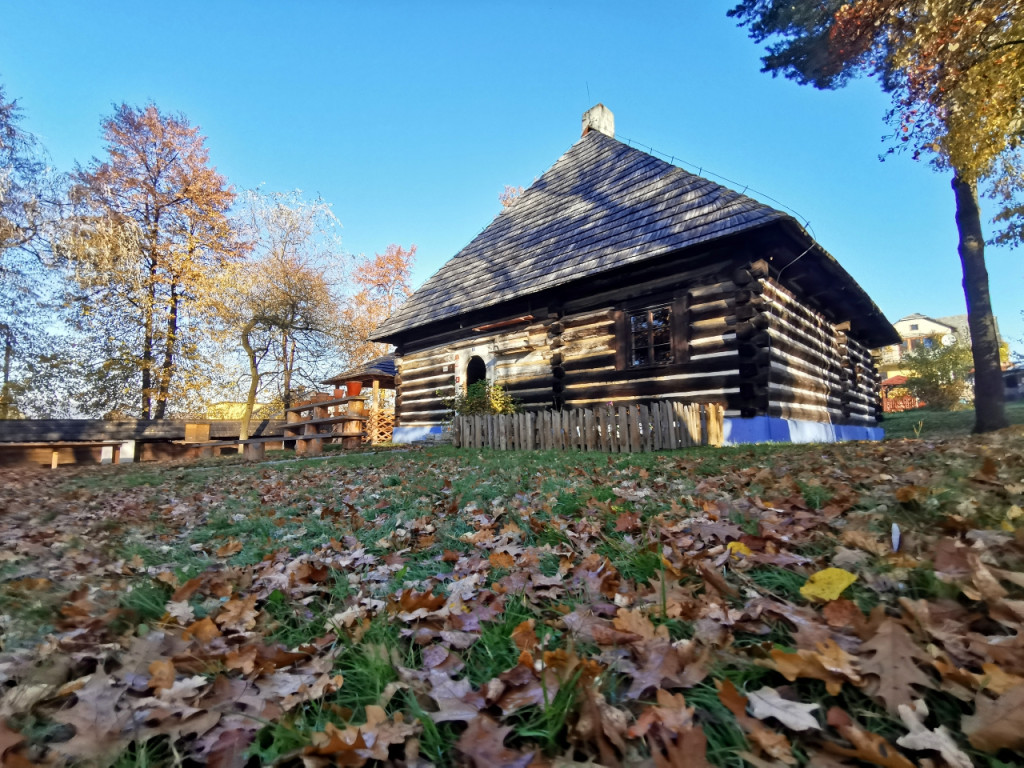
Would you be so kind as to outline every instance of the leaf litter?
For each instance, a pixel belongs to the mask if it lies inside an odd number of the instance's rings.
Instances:
[[[4,765],[188,765],[743,766],[1002,766],[1015,764],[1024,743],[1024,433],[1017,429],[982,437],[832,446],[774,446],[633,456],[509,454],[436,448],[290,465],[219,464],[200,473],[178,465],[0,471],[0,762]]]

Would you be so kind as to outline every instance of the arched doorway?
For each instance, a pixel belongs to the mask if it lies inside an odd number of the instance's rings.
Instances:
[[[472,356],[468,362],[466,372],[466,384],[467,388],[480,381],[486,380],[486,365],[483,359],[478,356]]]

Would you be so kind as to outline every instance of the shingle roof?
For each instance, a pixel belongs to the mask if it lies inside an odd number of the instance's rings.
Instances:
[[[393,380],[396,373],[396,366],[394,354],[389,354],[374,359],[362,365],[339,374],[322,382],[324,384],[342,384],[348,381],[360,381],[366,383],[376,379],[389,388],[393,387]]]
[[[411,329],[552,288],[615,268],[651,259],[668,253],[782,220],[800,227],[791,217],[757,201],[620,142],[595,130],[586,134],[508,208],[426,282],[396,313],[374,331],[373,340],[390,340]]]

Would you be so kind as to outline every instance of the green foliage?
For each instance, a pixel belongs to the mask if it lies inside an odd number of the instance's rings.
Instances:
[[[922,346],[906,355],[903,360],[911,372],[906,384],[913,394],[934,409],[950,411],[972,396],[968,378],[972,369],[973,361],[970,347],[960,341],[948,346],[935,345],[931,348]]]
[[[468,386],[465,392],[444,400],[446,407],[459,415],[498,414],[513,414],[520,411],[520,403],[514,398],[499,384],[491,384],[486,381],[482,380]]]

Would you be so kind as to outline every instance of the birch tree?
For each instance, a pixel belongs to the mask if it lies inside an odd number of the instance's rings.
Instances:
[[[107,155],[75,170],[71,198],[75,210],[59,249],[73,273],[74,300],[83,324],[102,334],[117,347],[117,354],[136,375],[138,414],[143,418],[164,419],[173,390],[185,382],[181,372],[190,365],[204,365],[198,354],[207,306],[206,300],[215,275],[245,252],[227,215],[236,195],[211,164],[205,140],[183,115],[164,114],[153,103],[139,109],[123,103],[102,123]]]

